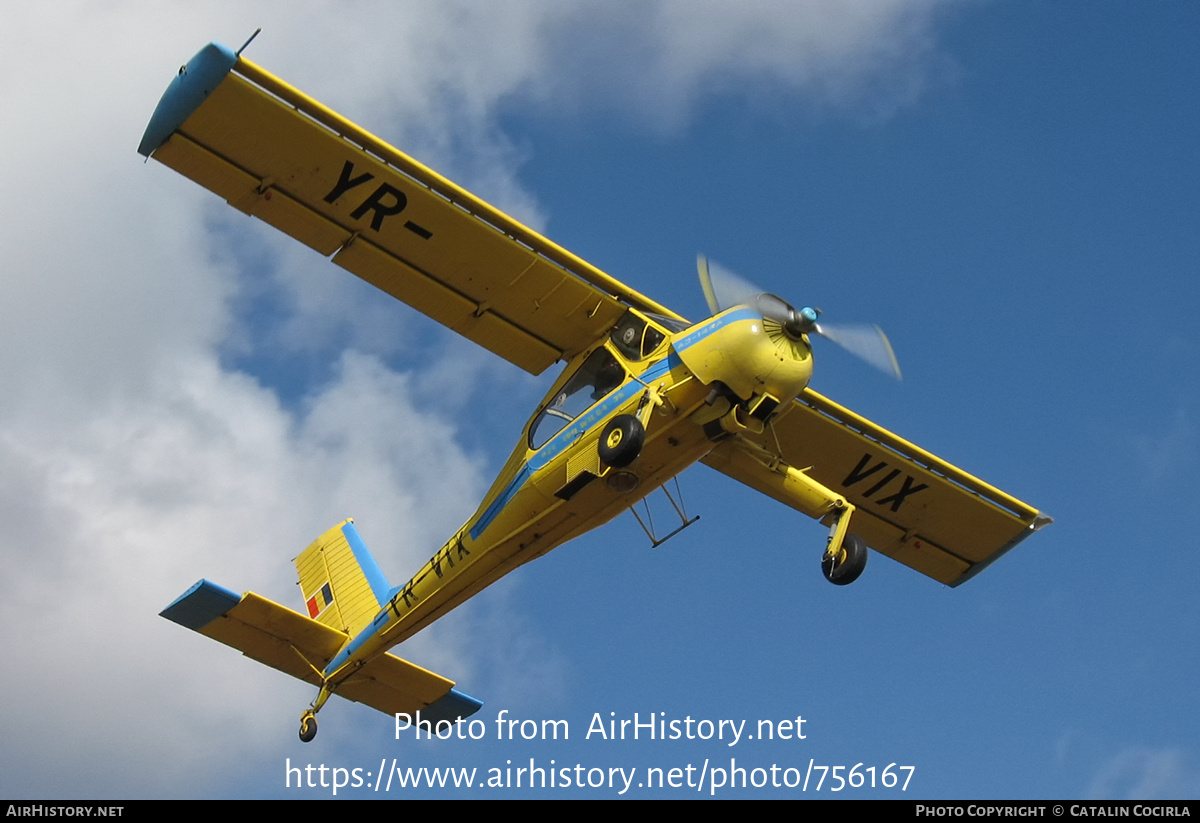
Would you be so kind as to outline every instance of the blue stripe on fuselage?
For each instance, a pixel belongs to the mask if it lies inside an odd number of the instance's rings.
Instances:
[[[578,417],[550,439],[520,470],[470,529],[471,538],[476,539],[532,475],[555,458],[593,425],[642,391],[645,387],[636,380],[629,380]],[[737,321],[758,319],[762,316],[749,308],[742,308],[714,318],[673,342],[667,356],[651,365],[638,376],[642,382],[649,383],[665,375],[682,364],[676,351],[688,348],[725,326]],[[340,667],[387,623],[388,611],[386,604],[404,587],[398,587],[391,590],[388,598],[380,603],[385,606],[371,623],[340,650],[325,669],[325,674],[329,675]]]
[[[629,401],[644,389],[643,383],[650,383],[682,364],[676,352],[687,349],[725,326],[737,321],[758,319],[762,315],[749,308],[741,308],[713,318],[672,343],[667,356],[651,365],[635,380],[630,380],[598,402],[552,437],[534,456],[527,461],[469,530],[472,540],[477,539],[532,475],[556,458],[596,423]]]
[[[386,609],[379,613],[374,621],[351,640],[337,653],[324,670],[323,675],[329,676],[345,663],[348,658],[367,641],[377,634],[378,630],[386,621],[380,621],[378,617],[387,615]]]

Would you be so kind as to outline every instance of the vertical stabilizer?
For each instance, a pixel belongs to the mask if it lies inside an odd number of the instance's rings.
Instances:
[[[322,535],[301,553],[295,560],[307,615],[323,624],[354,637],[369,624],[388,599],[389,587],[380,569],[358,534],[352,520],[347,520]]]

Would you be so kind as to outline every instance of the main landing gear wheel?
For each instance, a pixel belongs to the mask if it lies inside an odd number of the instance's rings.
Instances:
[[[868,549],[863,539],[856,535],[848,533],[843,541],[841,549],[836,555],[832,555],[827,552],[822,558],[822,570],[827,580],[836,585],[842,586],[848,585],[858,579],[865,568],[868,556]]]
[[[598,449],[600,460],[605,464],[614,468],[624,468],[634,461],[640,454],[645,440],[645,430],[639,419],[633,415],[623,414],[615,417],[606,425],[599,440]]]
[[[317,722],[314,714],[310,712],[306,712],[301,719],[299,733],[299,739],[305,743],[311,742],[315,738],[317,731]]]

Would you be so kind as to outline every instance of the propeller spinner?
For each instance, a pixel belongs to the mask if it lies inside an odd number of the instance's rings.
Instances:
[[[868,324],[839,324],[833,325],[817,322],[820,311],[809,306],[797,310],[776,295],[768,293],[703,255],[698,255],[697,262],[700,281],[710,312],[715,314],[732,307],[742,305],[752,306],[761,312],[764,318],[778,322],[788,334],[796,339],[805,334],[815,334],[822,337],[898,380],[902,379],[897,359],[887,337],[879,326]]]

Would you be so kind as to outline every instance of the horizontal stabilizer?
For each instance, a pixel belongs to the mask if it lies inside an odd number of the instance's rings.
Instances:
[[[164,617],[240,651],[246,656],[313,685],[322,685],[322,671],[349,640],[350,636],[250,592],[240,595],[204,579],[200,581],[160,613]],[[333,688],[336,694],[389,714],[422,712],[422,719],[451,720],[473,714],[483,703],[454,689],[454,682],[392,655],[384,653],[367,661]]]
[[[390,715],[401,713],[413,714],[419,708],[422,719],[435,723],[441,720],[453,721],[460,717],[470,716],[481,708],[482,702],[454,689],[453,682],[391,654],[385,654],[372,659],[337,687],[336,694],[364,704]]]
[[[347,641],[348,636],[253,593],[239,595],[209,581],[201,580],[160,614],[166,618],[241,651],[245,655],[285,673],[315,685],[320,685],[320,673]]]

